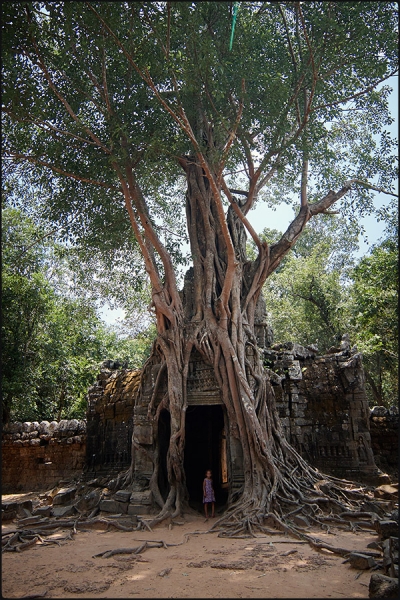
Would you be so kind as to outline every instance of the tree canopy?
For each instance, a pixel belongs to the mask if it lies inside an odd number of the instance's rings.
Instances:
[[[5,175],[29,182],[39,190],[39,212],[57,225],[71,245],[84,238],[87,247],[105,249],[108,238],[121,251],[126,241],[143,258],[138,275],[147,271],[158,333],[145,371],[158,370],[151,397],[144,408],[145,393],[142,389],[136,402],[146,412],[153,435],[145,450],[155,467],[148,483],[160,511],[154,522],[181,513],[188,501],[184,463],[187,384],[190,356],[195,349],[213,369],[233,436],[242,447],[244,483],[239,492],[230,491],[229,506],[221,526],[232,534],[257,528],[265,532],[265,517],[299,535],[289,518],[300,499],[306,515],[319,499],[343,511],[352,504],[339,482],[331,480],[328,493],[317,487],[322,475],[305,462],[285,438],[276,409],[273,391],[257,350],[255,316],[264,283],[285,258],[311,220],[328,213],[333,205],[350,217],[372,211],[375,190],[395,195],[396,161],[394,144],[386,128],[391,122],[387,100],[390,88],[384,83],[398,70],[397,4],[390,2],[240,2],[233,42],[230,50],[233,4],[223,2],[30,2],[3,4],[3,107]],[[257,202],[289,202],[296,197],[297,215],[274,243],[261,239],[247,217]],[[170,430],[167,457],[168,489],[164,499],[157,484],[160,455],[157,433],[161,411],[169,412]],[[185,235],[184,217],[190,245],[190,268],[182,294],[179,266],[184,260],[179,236]],[[130,471],[117,480],[125,485],[141,485],[134,453]],[[253,258],[246,255],[247,233],[257,249]],[[157,394],[165,373],[167,391],[160,400]],[[142,449],[133,438],[133,449]]]
[[[244,213],[249,210],[264,187],[266,198],[288,199],[288,194],[301,194],[302,204],[320,201],[331,190],[339,190],[349,204],[371,210],[373,196],[367,188],[356,184],[355,180],[391,190],[395,176],[394,144],[385,128],[391,120],[387,104],[388,86],[376,87],[397,70],[397,4],[388,2],[240,3],[232,51],[228,47],[231,28],[232,6],[228,3],[203,2],[163,3],[116,3],[5,3],[3,10],[3,99],[4,155],[39,187],[46,216],[62,225],[64,235],[76,240],[85,238],[88,247],[121,246],[132,236],[124,211],[121,177],[128,186],[126,171],[128,165],[144,197],[153,233],[160,241],[152,243],[158,268],[165,268],[159,243],[170,253],[179,255],[179,241],[169,232],[182,230],[182,203],[179,195],[180,157],[199,152],[220,181],[232,187],[244,172],[244,191],[248,192]]]

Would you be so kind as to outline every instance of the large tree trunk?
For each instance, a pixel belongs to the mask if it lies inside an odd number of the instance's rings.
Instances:
[[[161,510],[152,523],[158,522],[169,516],[177,516],[189,507],[184,471],[185,421],[187,405],[187,377],[191,353],[195,348],[214,370],[230,425],[230,435],[239,439],[243,452],[244,485],[237,496],[232,498],[225,514],[213,526],[222,528],[226,535],[251,534],[256,530],[269,532],[266,523],[298,535],[304,535],[290,518],[299,511],[305,513],[311,523],[323,523],[322,507],[326,506],[338,513],[346,511],[350,506],[347,492],[342,491],[349,483],[322,475],[308,464],[286,440],[276,408],[273,390],[262,362],[256,339],[254,321],[257,302],[270,267],[268,251],[262,248],[256,261],[250,262],[246,256],[246,236],[243,225],[230,206],[227,221],[235,255],[235,264],[227,310],[221,299],[228,268],[229,253],[208,179],[203,170],[193,159],[187,159],[184,165],[187,178],[187,220],[193,260],[193,288],[188,296],[183,293],[183,313],[175,320],[180,326],[167,326],[159,333],[152,349],[162,363],[147,413],[156,425],[163,408],[170,412],[171,431],[167,461],[169,492],[164,502],[158,486],[158,458],[157,452],[150,487]],[[157,405],[157,389],[164,374],[167,378],[167,392]],[[365,502],[361,493],[358,501]]]

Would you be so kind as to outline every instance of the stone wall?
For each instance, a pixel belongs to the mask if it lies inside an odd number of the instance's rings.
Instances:
[[[389,410],[380,406],[375,406],[372,410],[370,416],[370,422],[371,444],[377,466],[384,472],[389,474],[393,480],[398,480],[399,462],[399,416],[397,407],[393,407]]]
[[[316,347],[305,348],[297,344],[288,343],[264,348],[264,360],[274,386],[278,410],[286,437],[308,461],[322,471],[356,479],[372,476],[377,473],[377,467],[397,480],[398,460],[398,414],[395,409],[388,411],[382,407],[375,407],[371,412],[367,405],[361,356],[347,347],[345,342],[336,352],[318,357]],[[135,401],[141,380],[141,371],[120,370],[118,365],[111,364],[104,367],[89,391],[87,421],[65,420],[59,422],[23,423],[8,424],[3,429],[2,452],[2,493],[11,493],[49,489],[61,481],[70,480],[86,472],[88,477],[116,473],[131,466],[132,438]],[[212,391],[207,398],[200,398],[202,390],[191,382],[189,402],[215,404],[217,397],[214,389],[203,376],[209,372],[195,362],[191,376],[193,380],[198,370],[201,376],[199,380]],[[142,406],[144,412],[136,415],[137,422],[135,440],[139,444],[147,439],[146,418],[147,406]],[[240,455],[240,448],[231,447],[232,469],[232,485],[241,481],[241,473],[235,469],[235,457]],[[157,372],[150,368],[144,396],[150,399]],[[137,466],[148,479],[150,465],[144,464],[142,456]]]
[[[119,365],[108,361],[103,367],[94,385],[89,389],[88,396],[87,427],[87,469],[91,476],[101,475],[105,473],[116,473],[130,466],[133,425],[134,404],[140,382],[141,371],[118,370]]]
[[[38,422],[12,423],[4,425],[2,439],[2,493],[7,494],[28,491],[37,491],[49,489],[63,480],[69,480],[80,475],[85,466],[86,460],[86,422],[79,420],[63,420],[58,423],[54,421],[50,423],[46,421]]]
[[[264,349],[265,362],[269,370],[276,397],[278,411],[286,437],[305,459],[325,473],[356,479],[374,478],[378,473],[371,446],[371,439],[369,419],[369,411],[365,390],[365,380],[361,354],[351,350],[345,337],[342,341],[340,348],[333,349],[330,354],[318,356],[316,348],[312,347],[305,348],[297,344],[291,343],[277,345]]]

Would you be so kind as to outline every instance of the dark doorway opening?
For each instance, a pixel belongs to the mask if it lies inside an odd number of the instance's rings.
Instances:
[[[211,469],[216,501],[216,511],[220,512],[226,503],[228,495],[228,482],[225,427],[224,426],[224,413],[221,405],[199,405],[195,406],[188,406],[186,413],[185,453],[184,462],[187,489],[189,494],[189,505],[198,510],[203,511],[203,497],[202,486],[206,470]]]
[[[165,501],[168,495],[169,491],[167,464],[167,456],[171,432],[170,419],[170,413],[164,409],[160,414],[158,424],[158,433],[159,455],[159,464],[158,483],[159,489],[164,501]]]

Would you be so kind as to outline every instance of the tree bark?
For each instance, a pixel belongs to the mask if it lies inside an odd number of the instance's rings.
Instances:
[[[256,306],[265,279],[271,271],[270,257],[267,246],[260,245],[257,260],[249,261],[246,255],[246,234],[237,208],[230,207],[226,219],[235,255],[229,298],[227,302],[223,297],[228,270],[233,264],[215,200],[215,194],[203,169],[191,156],[180,160],[187,177],[186,211],[193,263],[193,288],[189,297],[183,299],[183,313],[158,334],[153,350],[161,359],[161,372],[166,371],[168,392],[157,406],[155,400],[161,376],[157,377],[156,386],[147,412],[156,426],[162,409],[169,411],[171,426],[167,463],[169,491],[165,502],[158,487],[158,455],[149,487],[162,511],[150,522],[150,527],[168,516],[176,517],[189,507],[184,470],[185,420],[187,405],[187,375],[192,351],[197,350],[207,364],[212,364],[230,424],[230,433],[239,440],[243,451],[243,466],[244,484],[236,498],[231,497],[227,511],[214,525],[227,535],[252,534],[256,531],[269,532],[266,523],[306,539],[306,535],[290,518],[293,513],[303,512],[314,523],[324,524],[320,519],[324,505],[337,512],[348,510],[355,504],[360,511],[360,501],[349,500],[343,488],[349,483],[322,475],[307,463],[286,440],[277,411],[273,389],[263,366],[255,335],[254,322]],[[310,214],[308,207],[303,207],[273,255],[275,264],[283,257],[300,234]],[[240,208],[240,201],[234,200]]]

